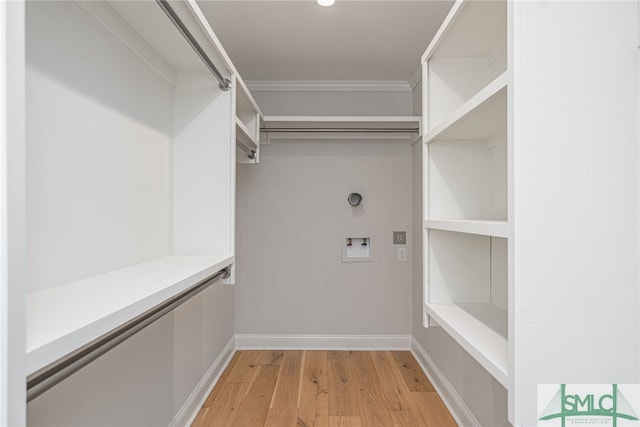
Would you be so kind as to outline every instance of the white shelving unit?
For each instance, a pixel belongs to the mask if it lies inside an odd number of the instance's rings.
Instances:
[[[507,277],[507,238],[491,237],[490,230],[480,230],[477,234],[455,231],[443,231],[437,228],[427,228],[428,240],[428,250],[426,263],[429,269],[428,298],[425,307],[427,314],[447,331],[488,371],[502,384],[507,387],[508,372],[507,311],[508,302]],[[484,337],[488,337],[488,341],[484,341]]]
[[[507,69],[507,30],[506,5],[504,1],[479,1],[465,3],[459,2],[455,4],[423,56],[423,63],[429,63],[423,70],[426,74],[423,101],[428,112],[428,130],[430,131],[445,120],[451,120],[452,114],[470,100],[480,94],[482,90]]]
[[[424,288],[425,326],[438,324],[508,392],[508,419],[514,426],[536,425],[540,416],[535,404],[538,383],[637,383],[638,374],[638,322],[625,320],[638,318],[637,300],[638,229],[638,91],[638,24],[635,4],[626,2],[530,2],[457,0],[423,57],[423,112]],[[597,46],[601,55],[594,66],[592,53],[577,46]],[[562,325],[579,325],[566,334]]]
[[[26,312],[27,376],[171,297],[234,263],[235,203],[235,147],[238,142],[257,152],[261,113],[195,2],[170,2],[174,10],[217,69],[231,82],[231,90],[224,89],[156,2],[27,2],[27,108],[26,115],[27,137],[27,301]]]
[[[425,251],[425,313],[445,330],[503,386],[509,387],[508,296],[510,287],[508,277],[508,243],[510,236],[508,209],[509,176],[507,158],[510,145],[507,135],[507,106],[510,75],[507,69],[507,1],[462,1],[456,3],[423,57],[423,123],[426,127],[423,139],[425,208],[424,233]]]

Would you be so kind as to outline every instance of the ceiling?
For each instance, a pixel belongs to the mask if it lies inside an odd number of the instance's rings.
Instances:
[[[356,0],[338,0],[333,7],[320,7],[311,0],[292,0],[282,1],[260,0],[199,0],[198,3],[244,80],[255,81],[408,81],[418,69],[421,56],[451,7],[454,1]]]

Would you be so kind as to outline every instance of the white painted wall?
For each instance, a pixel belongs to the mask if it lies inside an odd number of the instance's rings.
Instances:
[[[639,195],[638,18],[636,1],[572,2],[513,2],[514,33],[512,49],[513,89],[513,167],[515,178],[512,211],[514,256],[512,305],[515,425],[535,425],[537,383],[640,383],[640,326],[638,319],[639,283]],[[567,17],[580,17],[571,21],[571,31],[567,31]]]
[[[85,278],[169,254],[171,239],[171,143],[173,115],[173,88],[136,55],[74,2],[27,2],[27,83],[26,87],[27,119],[27,285],[30,292]]]
[[[174,134],[173,143],[173,255],[199,255],[204,254],[223,255],[232,254],[232,236],[233,210],[220,207],[232,205],[232,175],[235,171],[232,161],[231,126],[233,114],[230,91],[220,91],[216,80],[212,79],[210,74],[185,71],[178,71],[173,97],[174,103],[173,130]]]
[[[290,141],[261,146],[261,165],[239,165],[237,187],[237,239],[236,332],[242,334],[365,334],[408,335],[410,331],[410,267],[413,256],[408,250],[408,262],[396,262],[396,248],[392,243],[392,231],[410,231],[411,205],[411,150],[407,143],[330,141],[320,142]],[[341,262],[343,236],[350,233],[357,237],[369,233],[374,235],[375,261],[349,264]],[[359,192],[364,196],[363,207],[353,208],[346,203],[349,192]]]

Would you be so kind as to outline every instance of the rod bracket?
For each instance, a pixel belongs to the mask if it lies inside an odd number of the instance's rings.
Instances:
[[[225,78],[224,81],[219,83],[219,88],[223,91],[227,91],[229,90],[231,86],[231,82],[230,80]]]

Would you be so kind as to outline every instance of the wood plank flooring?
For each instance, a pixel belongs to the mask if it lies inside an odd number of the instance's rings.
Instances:
[[[403,351],[381,352],[347,351],[238,351],[202,407],[192,426],[197,427],[401,427],[455,427],[455,422],[410,352]]]

